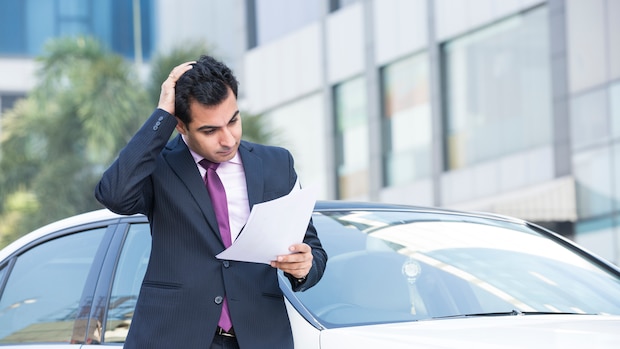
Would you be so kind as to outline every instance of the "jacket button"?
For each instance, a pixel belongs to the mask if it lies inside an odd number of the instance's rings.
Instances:
[[[214,300],[215,303],[217,304],[221,304],[223,301],[223,297],[221,296],[216,296]]]
[[[229,268],[230,264],[229,261],[223,261],[223,265],[225,268]]]

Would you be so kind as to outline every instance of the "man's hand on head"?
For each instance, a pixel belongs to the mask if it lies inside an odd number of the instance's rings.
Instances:
[[[179,65],[174,68],[173,69],[166,80],[162,83],[159,101],[158,108],[164,110],[173,115],[175,111],[175,87],[178,80],[184,73],[193,68],[193,64],[197,62],[191,60],[190,62],[186,62]]]

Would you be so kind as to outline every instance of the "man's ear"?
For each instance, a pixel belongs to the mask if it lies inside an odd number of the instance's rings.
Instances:
[[[177,117],[176,116],[177,122],[176,129],[180,134],[185,135],[186,135],[188,131],[186,127],[185,123],[184,123]]]

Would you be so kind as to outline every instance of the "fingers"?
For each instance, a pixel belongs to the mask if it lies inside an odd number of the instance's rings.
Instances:
[[[306,244],[295,244],[290,247],[291,254],[278,256],[276,260],[271,262],[271,267],[277,268],[298,278],[305,277],[309,272],[312,266],[312,262],[313,258],[310,247]]]
[[[193,64],[197,63],[195,62],[197,61],[190,61],[181,64],[173,68],[168,77],[166,81],[170,81],[176,83],[177,80],[187,71],[193,68]]]
[[[184,73],[193,68],[193,64],[197,62],[194,61],[190,61],[181,64],[173,68],[166,80],[162,83],[160,97],[158,105],[158,108],[162,109],[174,115],[175,87],[178,80]]]

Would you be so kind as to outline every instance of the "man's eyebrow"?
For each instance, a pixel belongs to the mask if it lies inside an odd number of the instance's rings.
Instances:
[[[204,125],[197,128],[197,131],[213,130],[216,129],[221,128],[221,126],[214,126],[208,125]],[[232,116],[229,120],[229,123],[239,115],[239,110],[236,110]]]
[[[235,112],[230,119],[229,122],[236,118],[239,114],[239,110],[235,111]]]

